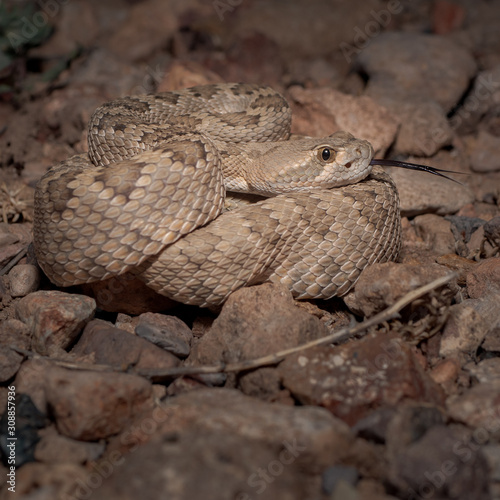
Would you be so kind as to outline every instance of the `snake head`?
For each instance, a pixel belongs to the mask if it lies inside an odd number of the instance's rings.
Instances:
[[[325,171],[327,163],[332,163],[336,166],[332,171],[332,177],[340,183],[328,187],[334,187],[357,182],[366,177],[371,172],[370,163],[374,153],[372,145],[368,141],[356,138],[350,133],[344,131],[340,131],[333,134],[326,139],[324,144],[317,146],[318,152],[318,160],[325,162]]]
[[[359,182],[369,175],[373,167],[370,163],[374,153],[371,144],[365,140],[358,139],[346,132],[338,132],[326,138],[304,138],[266,143],[248,143],[235,146],[227,158],[224,174],[226,186],[230,191],[248,192],[265,196],[291,192],[308,191],[312,189],[329,189]]]
[[[306,191],[314,188],[329,189],[359,182],[368,176],[372,169],[371,160],[374,154],[372,146],[368,141],[359,139],[346,132],[338,132],[328,137],[319,139],[311,138],[287,142],[294,148],[294,161],[290,161],[280,168],[275,177],[282,180],[283,192],[298,191]]]

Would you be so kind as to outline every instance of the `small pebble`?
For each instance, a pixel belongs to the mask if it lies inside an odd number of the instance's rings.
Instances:
[[[12,297],[23,297],[34,291],[38,290],[40,283],[40,271],[35,265],[27,264],[19,264],[12,268],[8,276],[10,280],[10,291]]]

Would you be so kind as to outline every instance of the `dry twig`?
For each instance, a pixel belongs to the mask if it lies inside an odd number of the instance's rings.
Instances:
[[[350,337],[357,335],[371,327],[394,318],[398,316],[399,311],[415,300],[435,289],[439,288],[457,277],[457,273],[450,273],[408,293],[389,307],[370,318],[352,327],[343,328],[328,336],[291,348],[258,358],[228,364],[222,363],[211,366],[186,366],[165,370],[140,370],[139,374],[156,382],[166,381],[175,377],[185,375],[239,372],[271,365],[278,364],[287,356],[316,346],[329,344],[338,343]]]

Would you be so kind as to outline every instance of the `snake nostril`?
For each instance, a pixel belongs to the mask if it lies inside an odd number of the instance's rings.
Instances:
[[[348,162],[344,164],[345,169],[346,168],[350,168],[352,166],[352,162]]]

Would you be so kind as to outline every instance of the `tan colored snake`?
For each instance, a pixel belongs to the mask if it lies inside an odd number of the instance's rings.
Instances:
[[[327,138],[289,140],[291,113],[287,101],[271,88],[245,84],[224,84],[198,87],[170,93],[124,98],[105,104],[95,111],[89,126],[89,155],[78,155],[50,169],[38,183],[35,198],[34,247],[39,264],[55,285],[66,286],[102,280],[127,272],[133,273],[156,291],[180,302],[205,306],[220,304],[237,288],[267,281],[284,283],[297,298],[326,298],[347,293],[367,265],[396,259],[400,246],[400,222],[398,193],[390,177],[379,167],[370,165],[374,153],[370,144],[342,131]],[[223,213],[226,189],[266,196],[255,203],[243,205]]]

